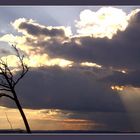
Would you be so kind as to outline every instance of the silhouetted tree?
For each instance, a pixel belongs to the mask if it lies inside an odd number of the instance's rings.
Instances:
[[[16,51],[16,55],[19,61],[19,67],[21,68],[19,73],[17,74],[19,75],[15,75],[10,66],[8,66],[7,62],[3,61],[5,60],[0,59],[0,90],[4,92],[2,93],[0,93],[0,97],[7,97],[14,101],[15,102],[20,113],[24,122],[27,132],[27,133],[31,133],[31,131],[27,120],[21,105],[17,96],[17,94],[15,88],[16,86],[19,82],[25,75],[28,71],[29,69],[27,65],[23,62],[24,58],[24,57],[25,56],[20,54],[18,48],[17,50],[16,46],[12,45],[12,48],[13,46],[15,53]]]

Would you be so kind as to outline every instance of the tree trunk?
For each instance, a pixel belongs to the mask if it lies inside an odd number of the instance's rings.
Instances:
[[[15,102],[21,115],[25,125],[27,133],[31,133],[31,131],[26,117],[22,108],[18,99],[15,91],[13,91],[13,95],[14,95]]]

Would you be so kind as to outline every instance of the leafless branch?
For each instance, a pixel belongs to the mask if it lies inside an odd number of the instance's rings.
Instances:
[[[12,91],[10,89],[2,88],[0,88],[0,91]]]
[[[9,99],[16,100],[11,96],[9,95],[4,93],[0,93],[0,97],[4,97],[2,96],[6,97],[11,98]]]
[[[7,84],[3,83],[0,83],[0,86],[3,87],[4,87],[9,89],[10,88]]]
[[[23,71],[22,72],[18,78],[15,82],[14,86],[15,85],[24,77],[24,76],[28,71],[29,70],[28,67]]]
[[[15,80],[17,81],[14,81],[14,86],[21,80],[28,71],[29,70],[29,66],[28,68],[27,65],[24,63],[23,58],[24,60],[24,55],[20,55],[20,54],[17,48],[15,47],[17,46],[12,45],[12,46],[14,49],[17,55],[17,56],[19,59],[21,66],[22,69],[20,75],[19,73],[19,77]]]

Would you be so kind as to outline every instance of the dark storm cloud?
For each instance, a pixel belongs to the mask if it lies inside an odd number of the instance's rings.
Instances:
[[[88,61],[96,63],[102,65],[106,67],[122,68],[133,69],[140,69],[140,62],[139,64],[140,56],[140,25],[139,27],[140,21],[140,12],[139,12],[130,18],[129,24],[125,31],[118,31],[117,35],[116,35],[111,39],[105,38],[83,37],[74,37],[69,40],[69,42],[65,35],[64,29],[59,28],[61,29],[52,28],[50,31],[47,27],[43,27],[26,21],[25,22],[21,22],[19,26],[19,29],[26,30],[29,34],[37,37],[40,35],[48,36],[51,38],[47,40],[46,42],[44,38],[31,39],[33,38],[26,38],[26,44],[31,45],[34,47],[39,46],[43,49],[42,53],[47,53],[50,57],[55,58],[57,57],[74,61],[75,62],[79,62]],[[60,40],[53,37],[61,37],[59,36],[63,37],[63,40]],[[81,42],[79,43],[76,42]]]
[[[129,24],[125,31],[120,31],[112,38],[114,39],[102,38],[82,37],[73,38],[70,42],[60,43],[59,43],[55,41],[50,43],[49,41],[47,42],[43,41],[45,40],[40,40],[38,45],[43,47],[45,52],[49,54],[52,57],[60,57],[78,62],[87,61],[95,62],[101,65],[108,67],[108,66],[112,66],[116,68],[140,69],[140,62],[139,64],[140,58],[140,25],[139,27],[140,21],[140,12],[139,12],[131,19]],[[80,41],[81,45],[75,42]]]
[[[122,104],[118,94],[114,94],[116,93],[110,89],[110,85],[108,85],[98,82],[95,78],[85,74],[80,71],[74,70],[64,70],[57,67],[53,67],[51,68],[46,68],[34,70],[30,71],[24,79],[20,83],[17,89],[19,98],[23,107],[28,108],[50,108],[65,109],[85,111],[124,111],[123,104]],[[8,100],[4,100],[2,104],[7,104],[8,106],[12,106],[10,102]]]
[[[121,85],[126,86],[128,86],[126,85],[136,87],[140,87],[140,81],[139,74],[140,76],[140,71],[133,71],[131,72],[130,72],[126,74],[124,74],[120,72],[115,72],[111,75],[110,75],[105,78],[101,79],[101,80],[105,82],[109,82],[113,84],[123,86]]]
[[[43,68],[37,68],[30,71],[23,81],[21,81],[17,89],[19,97],[23,106],[27,108],[52,108],[63,109],[95,111],[124,111],[124,108],[120,98],[116,91],[112,91],[111,88],[112,84],[119,85],[129,85],[139,87],[140,85],[139,77],[140,73],[140,32],[140,11],[131,19],[129,24],[125,31],[119,31],[112,39],[104,38],[82,37],[75,37],[65,42],[57,41],[57,38],[52,38],[58,36],[65,37],[64,30],[55,29],[53,30],[49,30],[36,25],[24,22],[20,24],[19,28],[28,32],[28,34],[38,37],[40,35],[52,37],[47,41],[42,38],[34,39],[30,38],[26,38],[27,43],[34,47],[39,46],[44,49],[42,53],[47,53],[50,57],[55,58],[57,57],[74,61],[75,62],[82,62],[87,61],[96,63],[102,65],[102,69],[108,69],[108,67],[113,67],[114,71],[116,68],[124,69],[122,68],[128,69],[128,73],[124,74],[119,72],[115,72],[108,74],[102,75],[106,78],[101,77],[99,81],[99,76],[95,76],[97,72],[86,72],[82,70],[74,69],[61,69],[57,67]],[[3,100],[3,103],[9,106],[13,105],[7,100]]]
[[[43,27],[45,28],[38,26],[40,25],[35,25],[31,23],[25,22],[21,22],[18,28],[24,30],[26,30],[28,34],[35,36],[40,36],[41,35],[53,37],[62,36],[60,37],[65,37],[65,33],[63,29],[59,29],[55,28],[50,29]]]

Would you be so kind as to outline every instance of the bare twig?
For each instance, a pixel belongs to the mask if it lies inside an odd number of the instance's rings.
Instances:
[[[2,96],[6,97],[11,98],[9,99],[15,100],[14,97],[13,97],[9,95],[4,93],[0,93],[0,97],[4,97]]]
[[[10,91],[11,93],[11,89],[1,88],[0,89],[2,91]]]

